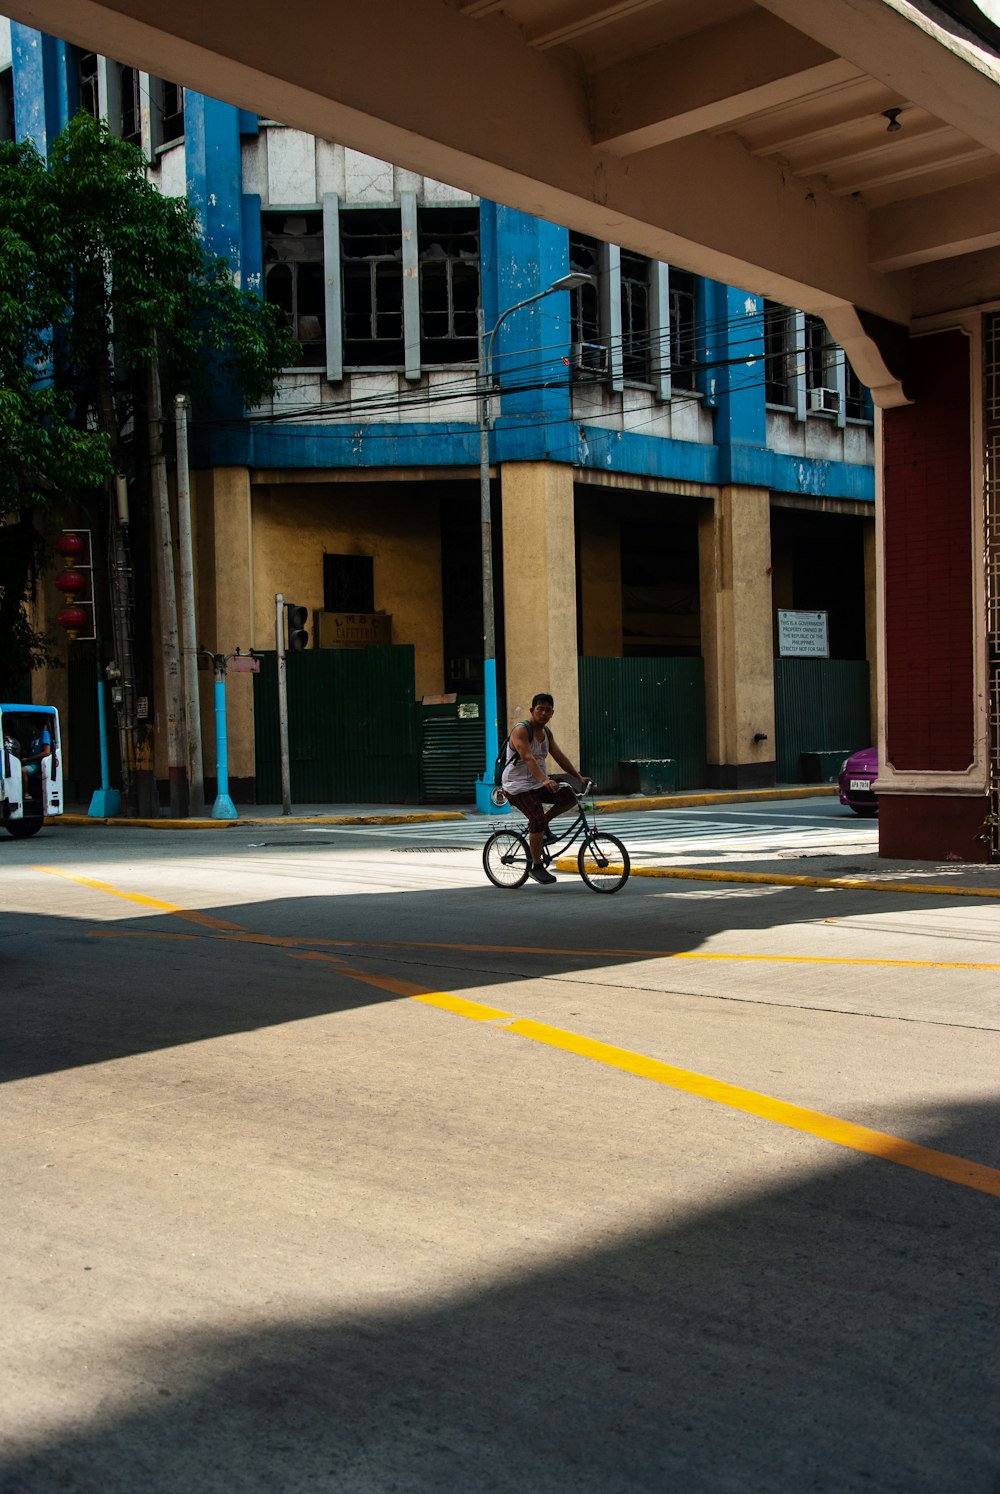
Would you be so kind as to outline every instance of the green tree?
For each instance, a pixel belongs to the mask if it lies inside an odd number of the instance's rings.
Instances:
[[[191,393],[203,409],[236,393],[251,407],[273,392],[279,370],[294,360],[294,341],[272,306],[235,285],[227,262],[206,252],[195,214],[186,200],[165,197],[148,181],[142,153],[81,112],[52,144],[47,165],[30,143],[0,144],[0,451],[0,526],[0,686],[17,681],[45,656],[45,642],[30,627],[26,608],[43,558],[35,519],[81,501],[99,510],[113,472],[142,464],[145,443],[136,438],[147,410],[152,365],[156,359],[165,402],[181,391]]]

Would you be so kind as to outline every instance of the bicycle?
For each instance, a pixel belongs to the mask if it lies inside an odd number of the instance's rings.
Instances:
[[[577,816],[564,832],[545,844],[542,864],[548,866],[551,860],[567,851],[582,836],[577,858],[577,868],[585,884],[596,892],[615,893],[625,885],[630,873],[630,859],[626,848],[616,836],[597,830],[596,812],[591,804],[592,822],[588,817],[587,797],[593,793],[594,785],[589,780],[582,789],[574,789],[578,805]],[[528,878],[531,856],[525,833],[506,827],[494,829],[487,841],[483,853],[483,864],[487,877],[497,888],[513,890],[522,886]]]

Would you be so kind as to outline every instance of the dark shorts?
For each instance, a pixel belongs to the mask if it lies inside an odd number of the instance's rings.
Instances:
[[[555,805],[561,810],[576,804],[576,794],[569,788],[564,786],[556,791],[541,787],[535,790],[528,790],[520,793],[507,795],[508,802],[520,811],[527,819],[529,832],[544,833],[546,829],[545,805]]]

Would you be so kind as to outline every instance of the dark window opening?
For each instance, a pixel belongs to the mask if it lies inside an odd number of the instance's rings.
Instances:
[[[100,116],[100,110],[98,80],[98,56],[93,52],[79,52],[77,59],[77,72],[79,91],[79,108],[97,120]]]
[[[806,386],[809,390],[830,387],[835,383],[834,370],[832,366],[833,354],[833,345],[829,338],[825,324],[820,318],[810,315],[805,315],[805,364]]]
[[[141,146],[141,117],[139,73],[137,69],[124,65],[119,65],[120,91],[120,133],[122,139],[137,146]]]
[[[445,692],[481,693],[484,687],[482,587],[481,579],[482,537],[478,495],[470,492],[467,496],[449,495],[441,498],[441,541],[442,629]]]
[[[789,407],[794,405],[794,342],[795,312],[790,308],[765,300],[764,305],[764,367],[766,404]]]
[[[622,624],[623,628],[622,652],[624,657],[697,657],[700,652],[700,593],[697,521],[666,521],[650,515],[622,520],[621,527]]]
[[[324,610],[331,612],[373,614],[375,610],[374,591],[373,557],[364,555],[323,554],[323,569]]]
[[[326,359],[325,298],[322,213],[266,213],[262,215],[264,264],[264,299],[280,309],[285,325],[291,329],[299,346],[299,366],[324,367]]]
[[[418,214],[418,250],[419,258],[421,361],[425,363],[478,361],[479,256],[478,209],[467,209],[419,209]]]
[[[579,373],[593,366],[600,366],[602,358],[606,357],[601,346],[601,331],[598,283],[600,272],[600,248],[597,240],[586,235],[571,233],[569,237],[569,267],[571,272],[587,274],[593,278],[592,282],[575,287],[570,293],[571,339],[577,350],[573,371]]]
[[[9,67],[0,72],[0,141],[13,141],[16,137],[14,107],[13,69]]]
[[[697,363],[697,309],[696,278],[694,274],[670,267],[669,272],[669,334],[672,384],[676,387],[694,389],[696,384],[695,370]]]
[[[845,360],[845,413],[847,418],[858,420],[872,420],[871,405],[868,390],[855,372],[849,361]]]
[[[160,80],[160,100],[161,116],[160,143],[165,145],[182,138],[184,134],[183,86],[164,80]]]
[[[651,383],[651,344],[650,325],[649,260],[643,256],[622,250],[620,262],[621,268],[622,357],[624,378],[630,382]]]
[[[342,213],[340,217],[344,331],[344,361],[347,366],[402,365],[404,360],[402,293],[402,237],[399,210],[356,210]]]

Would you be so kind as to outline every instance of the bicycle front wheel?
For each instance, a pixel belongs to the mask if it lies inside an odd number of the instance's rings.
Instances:
[[[594,891],[606,893],[615,893],[625,885],[630,873],[630,859],[625,846],[615,836],[605,833],[591,834],[578,853],[578,870],[585,883]]]
[[[527,879],[530,862],[529,847],[523,836],[513,830],[496,831],[485,844],[483,855],[483,866],[490,881],[500,889],[515,889],[523,885]]]

